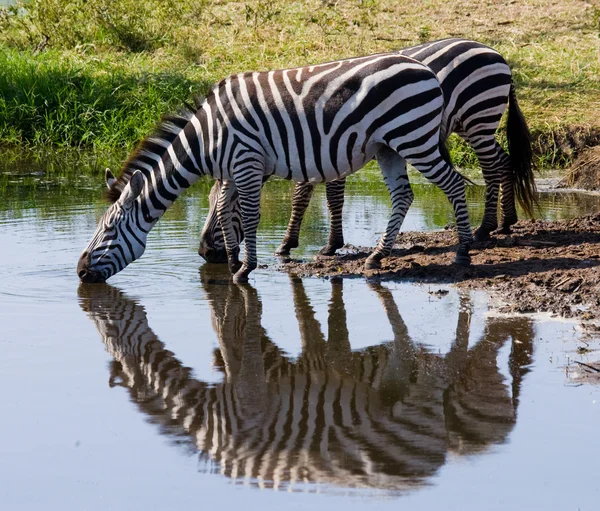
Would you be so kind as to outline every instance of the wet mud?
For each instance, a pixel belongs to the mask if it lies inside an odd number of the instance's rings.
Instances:
[[[547,221],[535,220],[521,221],[514,226],[512,235],[496,235],[490,241],[474,243],[472,253],[472,266],[464,268],[454,264],[457,237],[454,229],[425,233],[409,232],[401,233],[390,257],[383,260],[381,270],[364,270],[364,261],[372,249],[347,245],[334,257],[319,256],[309,262],[290,259],[283,263],[281,270],[300,276],[335,277],[365,277],[377,280],[410,281],[424,283],[450,283],[460,287],[485,290],[497,297],[500,311],[511,313],[546,312],[563,317],[580,319],[588,331],[600,333],[600,214],[563,221]]]

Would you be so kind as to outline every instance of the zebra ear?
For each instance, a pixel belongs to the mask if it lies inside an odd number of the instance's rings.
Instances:
[[[144,185],[144,178],[142,172],[137,169],[132,175],[128,184],[124,189],[118,201],[123,205],[129,204],[135,200],[141,193],[143,189]]]
[[[117,180],[109,168],[106,168],[105,171],[106,182],[108,189],[111,189],[116,182]]]

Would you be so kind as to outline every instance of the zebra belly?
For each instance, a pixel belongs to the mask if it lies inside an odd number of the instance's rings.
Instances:
[[[321,159],[312,155],[310,159],[305,159],[302,163],[297,159],[291,161],[289,168],[286,161],[276,161],[266,166],[265,175],[273,175],[298,182],[308,182],[315,183],[328,182],[343,178],[359,170],[374,158],[382,144],[372,139],[366,143],[358,138],[348,141],[346,137],[335,150],[336,157],[334,161],[330,158],[330,145],[321,148]]]

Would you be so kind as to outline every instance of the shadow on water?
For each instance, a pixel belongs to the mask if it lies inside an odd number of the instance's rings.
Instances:
[[[318,485],[401,492],[425,486],[447,461],[449,455],[481,455],[491,446],[505,443],[516,423],[522,379],[531,365],[534,328],[531,318],[486,317],[482,337],[470,340],[473,305],[469,294],[461,294],[455,334],[450,350],[443,356],[414,341],[389,289],[373,282],[367,286],[378,298],[393,331],[393,340],[353,351],[350,344],[342,281],[332,281],[325,332],[320,324],[301,279],[291,279],[294,309],[302,346],[299,356],[290,358],[262,326],[262,301],[255,288],[230,284],[227,275],[208,265],[201,268],[201,282],[210,305],[213,326],[219,343],[213,354],[214,364],[223,375],[223,382],[214,385],[198,379],[150,328],[145,308],[111,285],[79,285],[80,306],[93,322],[111,358],[109,385],[125,387],[140,412],[160,427],[160,432],[198,451],[203,469],[220,473],[228,478],[260,487],[310,491]],[[511,342],[508,366],[511,378],[507,384],[498,366],[499,351]]]

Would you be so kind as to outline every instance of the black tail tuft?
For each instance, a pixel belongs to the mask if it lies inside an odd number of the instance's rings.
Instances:
[[[534,216],[534,211],[539,208],[537,197],[537,191],[534,178],[532,160],[531,137],[527,124],[519,107],[515,93],[514,85],[511,81],[509,96],[508,114],[506,130],[508,143],[509,154],[512,166],[514,189],[517,200],[528,216]]]

